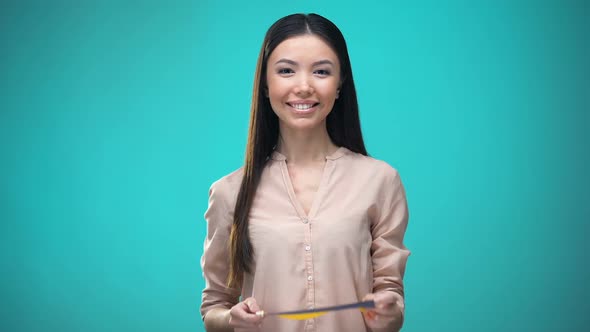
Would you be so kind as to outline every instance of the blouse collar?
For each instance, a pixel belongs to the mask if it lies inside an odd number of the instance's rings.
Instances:
[[[345,154],[350,151],[345,147],[339,147],[335,152],[330,155],[326,156],[326,160],[335,160],[345,155]],[[271,155],[271,159],[273,160],[280,161],[284,161],[288,159],[282,154],[275,150],[274,150]]]

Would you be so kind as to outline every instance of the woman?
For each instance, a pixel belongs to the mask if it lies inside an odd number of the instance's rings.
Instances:
[[[292,331],[398,331],[403,323],[404,301],[402,280],[409,252],[403,244],[408,215],[405,193],[397,171],[384,162],[368,157],[361,134],[356,93],[347,48],[342,34],[332,22],[318,15],[295,14],[279,19],[267,32],[258,60],[254,85],[245,166],[217,181],[211,186],[207,213],[208,232],[201,263],[206,284],[203,294],[201,311],[207,331]],[[363,312],[356,310],[330,312],[320,317],[299,321],[257,314],[262,310],[276,312],[324,307],[357,302],[361,300],[374,300],[376,307]]]

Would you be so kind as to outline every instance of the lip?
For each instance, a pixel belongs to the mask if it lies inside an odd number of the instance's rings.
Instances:
[[[290,101],[286,103],[292,112],[303,115],[304,114],[308,114],[314,112],[319,104],[317,101],[309,100],[293,100],[295,101]],[[292,106],[294,104],[310,104],[314,106],[304,110],[298,109]]]

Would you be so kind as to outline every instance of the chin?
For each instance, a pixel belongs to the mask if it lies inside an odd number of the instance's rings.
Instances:
[[[300,131],[306,131],[315,130],[319,128],[325,127],[325,121],[319,121],[312,119],[295,119],[286,122],[284,124],[288,129]]]

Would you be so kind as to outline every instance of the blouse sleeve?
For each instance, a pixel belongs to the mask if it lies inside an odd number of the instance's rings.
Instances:
[[[204,250],[201,260],[201,264],[203,275],[205,282],[205,287],[202,293],[201,312],[203,321],[208,311],[217,307],[229,309],[237,303],[240,295],[240,290],[226,287],[226,283],[229,272],[229,237],[232,223],[228,201],[230,190],[222,181],[217,181],[211,187],[209,191],[209,197],[208,208],[205,214],[205,219],[207,223],[207,234],[204,244]]]
[[[408,257],[410,253],[403,243],[404,236],[407,226],[409,217],[405,192],[402,182],[397,171],[389,167],[385,177],[378,201],[378,211],[371,228],[372,238],[372,244],[371,248],[373,268],[373,293],[385,291],[393,292],[397,299],[397,305],[400,315],[399,323],[402,324],[405,309],[404,298],[403,278]]]

